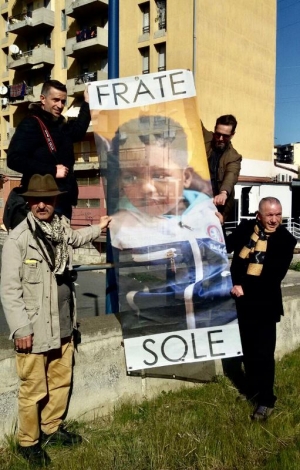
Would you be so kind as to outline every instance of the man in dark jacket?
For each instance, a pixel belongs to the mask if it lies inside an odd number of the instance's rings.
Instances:
[[[240,171],[242,156],[232,147],[231,140],[235,133],[237,122],[234,116],[230,115],[224,115],[219,117],[216,121],[214,132],[207,131],[202,124],[202,128],[210,173],[214,202],[223,216],[224,223],[230,217],[234,202],[234,187],[237,182]]]
[[[75,161],[73,146],[74,142],[83,140],[90,122],[90,111],[88,101],[88,93],[85,89],[84,96],[85,100],[82,105],[77,119],[69,122],[61,115],[67,99],[67,90],[65,85],[55,80],[50,80],[44,83],[41,91],[40,104],[30,104],[29,109],[29,114],[18,126],[8,148],[7,161],[8,167],[23,174],[21,183],[25,191],[32,174],[51,174],[56,180],[58,186],[61,191],[67,191],[66,195],[62,197],[56,210],[71,219],[72,207],[77,204],[78,188],[73,169]],[[50,139],[46,132],[50,132]]]
[[[275,361],[274,356],[276,341],[276,324],[284,313],[283,308],[281,288],[281,282],[285,276],[292,259],[296,240],[286,228],[281,225],[282,217],[282,209],[280,201],[273,197],[265,197],[260,202],[256,220],[243,220],[235,231],[227,239],[228,252],[233,252],[233,258],[231,268],[233,287],[231,293],[235,296],[243,353],[243,357],[247,386],[247,398],[255,402],[256,406],[251,417],[256,420],[265,419],[272,413],[276,399],[273,390],[275,371]]]

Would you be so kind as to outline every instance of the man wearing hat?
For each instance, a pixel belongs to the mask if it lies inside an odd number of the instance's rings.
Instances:
[[[66,410],[71,385],[73,354],[73,331],[77,326],[72,277],[72,248],[77,248],[97,238],[100,234],[102,229],[108,226],[111,219],[109,216],[102,217],[99,224],[77,230],[71,229],[67,218],[58,215],[54,212],[58,196],[62,194],[51,174],[43,175],[34,174],[30,179],[27,191],[22,195],[27,199],[30,210],[25,220],[9,233],[3,247],[2,257],[1,298],[5,314],[15,346],[17,371],[20,379],[19,403],[19,450],[23,457],[33,464],[46,465],[51,460],[40,444],[59,442],[63,445],[70,445],[82,442],[81,436],[68,432],[62,425],[62,418]]]

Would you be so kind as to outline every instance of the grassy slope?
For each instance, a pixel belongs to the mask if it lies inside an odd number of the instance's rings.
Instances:
[[[263,470],[300,470],[300,402],[299,398],[300,382],[299,366],[300,360],[300,349],[277,363],[276,393],[279,398],[274,413],[266,423],[253,423],[249,417],[253,407],[247,402],[236,401],[237,392],[228,379],[221,376],[213,383],[174,393],[163,393],[154,400],[139,404],[127,403],[121,404],[112,416],[100,419],[91,423],[69,423],[70,427],[83,435],[85,443],[72,449],[66,449],[59,447],[46,449],[53,460],[50,469],[69,470],[193,470],[199,469],[220,470]],[[14,437],[9,436],[7,448],[0,450],[0,470],[19,470],[29,468],[15,451]]]

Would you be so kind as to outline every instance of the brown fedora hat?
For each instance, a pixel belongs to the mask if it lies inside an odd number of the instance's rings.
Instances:
[[[31,177],[29,182],[27,191],[21,194],[24,196],[40,198],[38,197],[48,197],[55,196],[66,193],[68,191],[60,191],[55,181],[53,176],[50,174],[42,175],[36,174]]]

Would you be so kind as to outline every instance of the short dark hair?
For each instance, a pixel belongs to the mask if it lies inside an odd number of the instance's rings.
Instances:
[[[56,80],[49,80],[45,82],[44,83],[42,87],[41,94],[42,95],[47,96],[48,93],[51,88],[54,88],[60,91],[68,93],[67,92],[67,90],[66,85],[65,85],[60,82]]]
[[[232,134],[234,133],[237,126],[237,121],[235,117],[233,115],[229,114],[230,115],[223,115],[217,118],[215,128],[220,124],[221,125],[228,125],[232,126]]]

